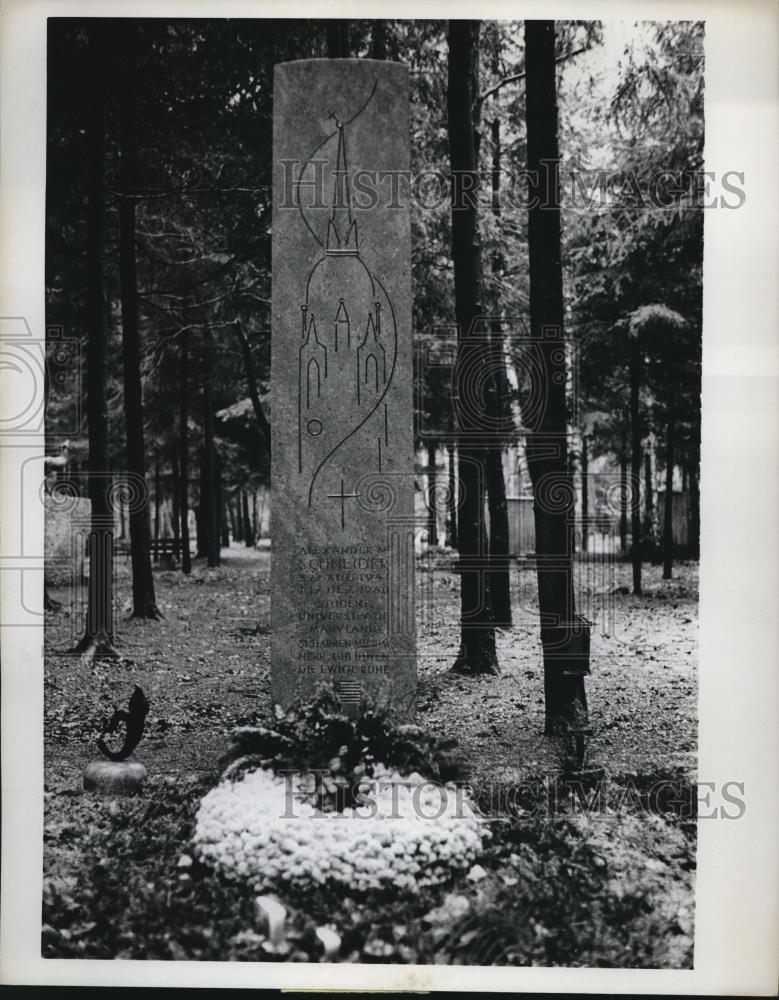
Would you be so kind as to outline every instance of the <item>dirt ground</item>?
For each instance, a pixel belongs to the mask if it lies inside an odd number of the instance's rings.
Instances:
[[[129,620],[129,565],[121,562],[117,569],[118,606],[125,609],[117,624],[121,663],[84,663],[67,653],[79,630],[64,590],[51,593],[64,604],[64,611],[49,616],[45,646],[45,759],[47,788],[79,787],[84,766],[96,756],[94,744],[102,721],[116,707],[124,707],[136,682],[151,702],[146,735],[135,756],[157,773],[207,772],[216,768],[230,728],[269,711],[270,625],[270,551],[235,546],[224,552],[221,568],[210,570],[197,560],[189,578],[174,570],[156,573],[157,598],[165,619],[156,623]],[[681,770],[694,781],[696,763],[697,641],[697,563],[676,565],[672,581],[662,581],[660,567],[644,566],[644,596],[629,594],[629,564],[580,564],[578,607],[594,622],[588,695],[593,734],[588,747],[588,762],[604,767],[608,774],[648,774],[667,769]],[[449,672],[457,651],[458,584],[445,556],[421,561],[419,570],[418,721],[438,733],[456,738],[476,781],[495,776],[517,780],[553,772],[558,765],[557,746],[544,737],[541,648],[536,619],[535,574],[531,566],[517,566],[513,572],[515,625],[497,637],[501,677],[464,678]]]
[[[558,798],[559,746],[543,736],[542,668],[533,568],[516,565],[514,572],[515,626],[499,635],[500,677],[463,678],[450,672],[457,648],[458,583],[445,552],[420,559],[418,578],[418,721],[441,736],[453,737],[470,768],[470,782],[492,831],[477,874],[409,898],[354,901],[348,894],[308,893],[300,900],[280,889],[288,916],[283,956],[290,961],[320,961],[319,925],[336,926],[343,937],[337,961],[690,968],[694,927],[697,566],[677,565],[672,581],[661,581],[659,567],[645,567],[645,595],[637,599],[628,592],[629,565],[578,564],[578,608],[594,622],[588,695],[593,731],[587,761],[605,769],[603,810]],[[225,551],[221,568],[209,571],[197,560],[190,578],[172,570],[156,573],[157,595],[164,621],[129,621],[129,565],[117,566],[119,662],[84,662],[69,653],[82,626],[71,608],[50,616],[45,639],[45,777],[43,955],[54,957],[231,960],[267,961],[283,955],[257,925],[252,894],[225,883],[200,864],[181,872],[200,799],[217,780],[227,735],[235,726],[269,718],[270,553],[238,547]],[[151,701],[146,735],[133,755],[150,770],[143,795],[119,801],[82,794],[83,768],[98,756],[95,742],[114,707],[125,706],[136,682]],[[663,802],[650,796],[667,778],[672,794]],[[54,589],[52,596],[66,603],[69,594]]]

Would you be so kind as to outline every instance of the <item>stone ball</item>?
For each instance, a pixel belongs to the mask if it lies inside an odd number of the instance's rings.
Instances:
[[[148,775],[146,768],[138,762],[132,761],[119,761],[97,760],[90,763],[85,769],[83,776],[83,784],[84,790],[107,795],[129,795],[137,793],[143,785]]]

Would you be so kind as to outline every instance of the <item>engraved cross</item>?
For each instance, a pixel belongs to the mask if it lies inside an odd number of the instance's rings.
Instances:
[[[345,500],[349,498],[358,498],[360,493],[352,493],[346,494],[344,491],[344,481],[341,477],[341,488],[339,494],[326,494],[330,498],[340,499],[341,503],[341,517],[342,531],[345,527]]]

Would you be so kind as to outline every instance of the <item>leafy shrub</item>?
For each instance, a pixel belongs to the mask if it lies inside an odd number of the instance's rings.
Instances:
[[[362,778],[372,776],[376,765],[381,764],[405,774],[416,772],[426,778],[444,783],[464,778],[466,771],[463,761],[454,753],[455,741],[436,736],[415,725],[397,723],[389,710],[366,700],[358,717],[352,718],[343,713],[333,686],[322,686],[311,700],[300,699],[285,711],[275,705],[275,727],[243,726],[233,732],[228,750],[222,759],[225,775],[233,778],[260,765],[278,773],[293,771],[320,773],[318,808],[342,810],[355,804],[355,790]]]

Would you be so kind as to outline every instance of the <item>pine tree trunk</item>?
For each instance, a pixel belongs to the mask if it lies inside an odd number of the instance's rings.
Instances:
[[[179,425],[180,451],[180,478],[178,484],[180,517],[181,521],[182,572],[187,575],[191,572],[191,562],[189,528],[189,503],[188,494],[189,490],[188,395],[189,363],[189,330],[182,333],[179,397],[180,420]]]
[[[448,463],[447,519],[447,545],[451,548],[456,549],[458,544],[458,530],[457,523],[458,519],[457,504],[457,465],[456,450],[454,444],[447,445]]]
[[[491,565],[488,584],[493,616],[496,626],[509,628],[512,622],[509,556],[509,522],[504,469],[503,465],[504,427],[508,427],[508,390],[502,339],[503,331],[500,316],[500,300],[496,291],[493,297],[493,316],[490,326],[490,367],[492,374],[487,386],[487,401],[493,440],[487,448],[486,477],[490,528],[489,539],[489,557]],[[498,221],[501,215],[500,194],[501,152],[499,120],[495,119],[491,124],[492,146],[491,198],[493,215]],[[495,287],[503,269],[502,254],[497,250],[490,262]]]
[[[254,537],[252,528],[252,524],[249,512],[248,498],[245,490],[241,490],[241,498],[243,514],[243,520],[246,527],[245,534],[245,544],[248,549],[254,547]]]
[[[690,470],[690,537],[689,541],[690,557],[694,559],[700,559],[700,502],[699,479],[699,464],[696,452],[695,461]]]
[[[479,181],[473,122],[473,108],[478,72],[479,21],[449,21],[448,89],[447,102],[451,170],[455,181],[452,185],[452,252],[455,286],[455,314],[458,330],[455,406],[462,435],[458,445],[458,473],[462,500],[458,517],[458,542],[461,585],[461,626],[460,649],[452,670],[462,674],[499,673],[488,585],[488,576],[484,569],[486,552],[485,509],[485,449],[471,442],[467,433],[474,421],[464,408],[469,383],[483,368],[487,360],[483,342],[472,335],[472,326],[481,313],[481,259],[476,196],[464,194],[465,181],[474,192]]]
[[[195,512],[196,528],[196,549],[198,558],[207,558],[208,550],[208,541],[207,534],[208,530],[207,503],[207,493],[208,489],[207,482],[207,469],[205,447],[201,446],[199,450],[199,471],[198,494],[198,504]]]
[[[160,469],[159,454],[155,453],[154,481],[154,535],[153,539],[154,549],[154,560],[158,562],[159,554],[160,524],[161,506],[160,483]]]
[[[437,546],[438,542],[437,519],[437,481],[436,458],[437,444],[433,441],[428,441],[427,448],[428,469],[427,476],[428,540],[429,546]]]
[[[240,540],[233,509],[233,506],[230,500],[226,500],[226,506],[232,535],[232,539],[237,542]]]
[[[673,563],[673,475],[675,460],[674,452],[675,446],[675,391],[671,385],[668,412],[666,436],[666,464],[663,545],[664,560],[663,567],[663,579],[671,579]]]
[[[654,564],[657,551],[657,535],[655,519],[655,488],[653,470],[653,453],[654,449],[653,438],[650,435],[649,444],[644,456],[644,484],[645,492],[644,515],[644,536],[646,540],[648,550],[646,554],[647,558],[651,558]]]
[[[229,535],[224,507],[223,483],[222,472],[222,461],[220,452],[215,449],[214,462],[216,483],[215,484],[215,510],[216,528],[220,550],[229,544]]]
[[[529,185],[528,233],[531,334],[544,363],[546,403],[541,418],[528,437],[527,460],[533,486],[539,602],[544,662],[546,733],[582,729],[588,719],[583,674],[589,670],[582,637],[579,661],[574,665],[561,654],[577,641],[584,624],[575,616],[572,554],[574,492],[567,459],[566,361],[563,338],[564,327],[559,196],[559,166],[554,21],[525,21],[526,108]]]
[[[138,490],[146,492],[146,465],[142,387],[140,365],[140,338],[136,257],[136,209],[133,191],[138,183],[137,147],[134,96],[135,76],[128,72],[123,77],[120,99],[121,175],[122,193],[119,203],[119,241],[125,421],[128,471]],[[133,618],[158,619],[162,617],[156,602],[150,550],[149,513],[146,502],[133,504],[129,510],[132,568]],[[155,512],[155,532],[159,527],[158,507]],[[133,59],[131,38],[129,59]]]
[[[235,329],[241,343],[244,362],[244,367],[249,393],[256,419],[261,440],[262,452],[260,459],[261,467],[265,473],[270,469],[270,461],[271,457],[270,448],[271,435],[270,426],[261,404],[254,368],[254,364],[248,339],[240,323],[236,320]]]
[[[88,60],[88,96],[87,149],[88,167],[87,240],[87,414],[89,449],[89,495],[91,503],[91,521],[89,543],[90,574],[88,588],[86,630],[75,650],[89,656],[118,657],[114,644],[113,607],[113,550],[114,524],[107,454],[108,425],[106,379],[106,307],[103,264],[105,237],[105,171],[106,65],[107,43],[105,26],[98,20],[89,23]]]
[[[582,527],[581,540],[582,552],[586,554],[588,551],[589,535],[589,489],[588,466],[588,446],[586,434],[582,434],[581,439],[581,468],[580,472],[581,480]]]
[[[172,528],[174,543],[174,550],[179,551],[180,533],[179,489],[179,473],[177,456],[174,447],[171,457],[171,476],[172,486],[171,495],[172,517]]]
[[[627,457],[626,446],[623,435],[622,450],[620,456],[620,548],[623,555],[627,553],[628,504],[628,494]]]
[[[221,539],[218,494],[218,476],[214,437],[214,414],[212,392],[212,380],[214,352],[211,332],[207,327],[204,333],[204,350],[203,415],[204,447],[204,491],[201,501],[205,548],[208,568],[218,567],[220,563],[220,543]]]
[[[640,348],[637,336],[631,346],[630,375],[631,462],[631,550],[633,589],[634,595],[642,595],[642,545],[641,532],[640,481],[642,457],[639,403],[640,383]]]

